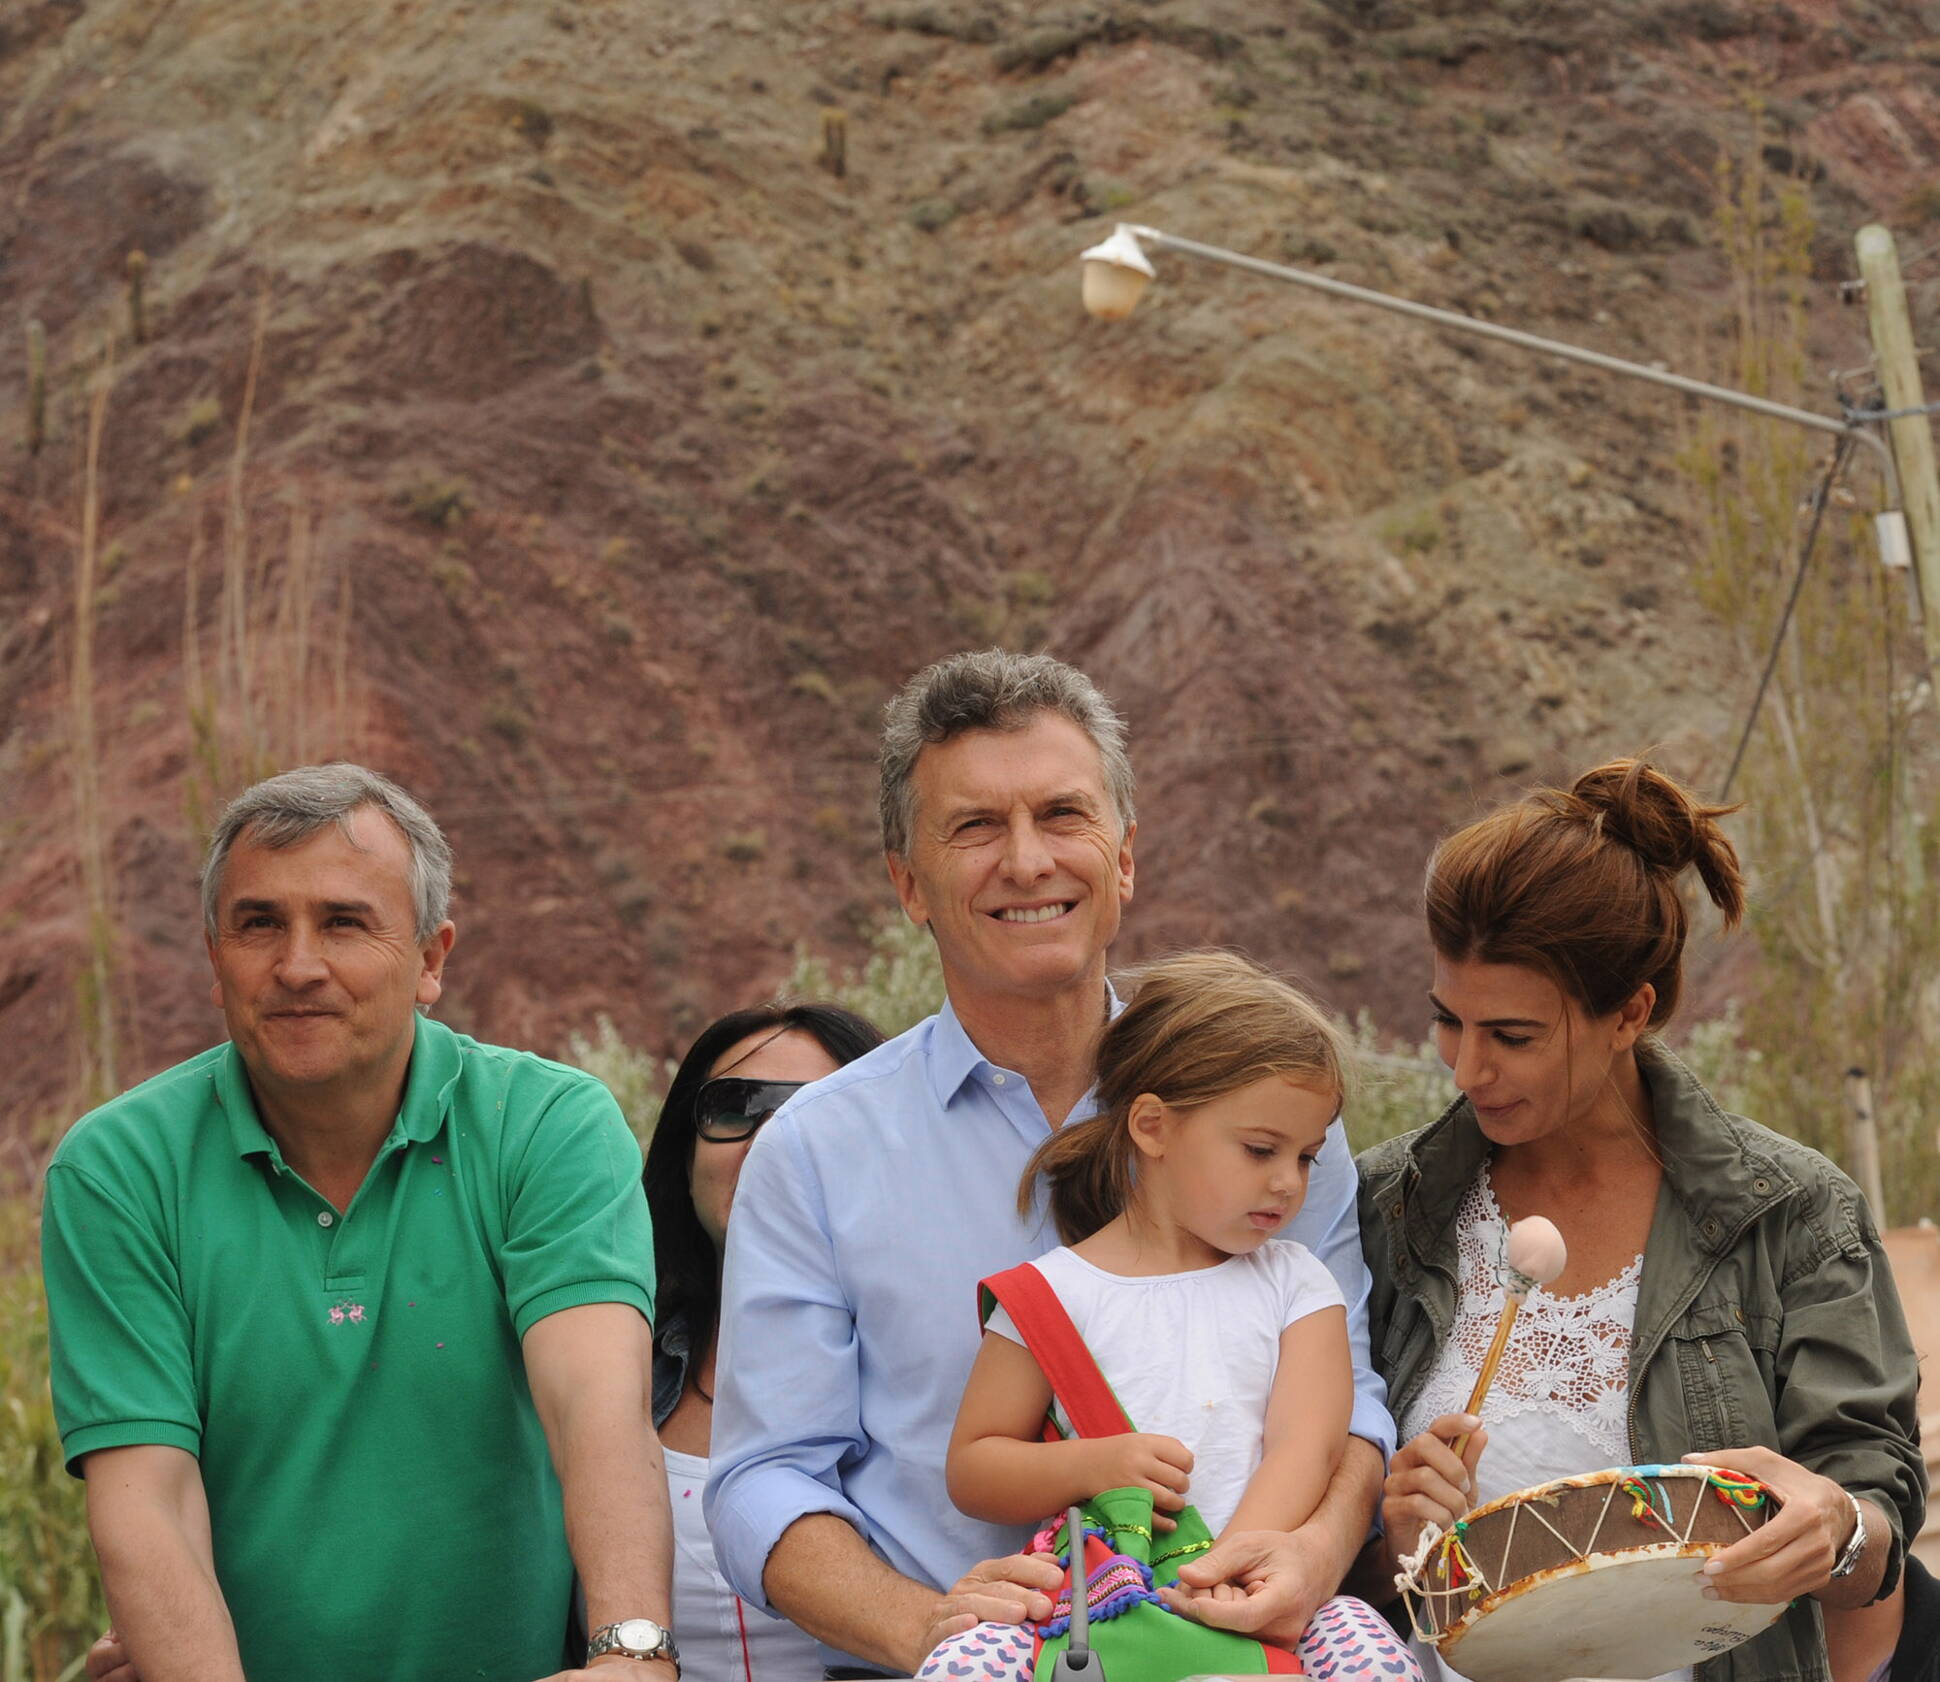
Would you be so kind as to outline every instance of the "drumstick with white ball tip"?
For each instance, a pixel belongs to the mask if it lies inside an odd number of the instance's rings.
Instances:
[[[1478,1417],[1505,1350],[1517,1314],[1531,1288],[1552,1284],[1567,1267],[1567,1250],[1561,1234],[1550,1220],[1536,1215],[1513,1223],[1508,1230],[1505,1263],[1505,1301],[1496,1330],[1464,1412]],[[1466,1449],[1470,1433],[1465,1433],[1451,1445],[1458,1459]]]

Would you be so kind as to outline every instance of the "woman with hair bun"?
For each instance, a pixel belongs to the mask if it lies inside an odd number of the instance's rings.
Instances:
[[[1431,858],[1426,883],[1435,1036],[1461,1096],[1435,1123],[1361,1157],[1363,1238],[1373,1278],[1372,1341],[1403,1441],[1383,1489],[1379,1569],[1386,1580],[1430,1521],[1446,1529],[1475,1504],[1575,1473],[1696,1458],[1758,1477],[1782,1502],[1767,1524],[1702,1567],[1706,1597],[1792,1607],[1764,1634],[1696,1667],[1699,1682],[1808,1682],[1828,1676],[1820,1611],[1862,1606],[1892,1591],[1925,1507],[1916,1418],[1917,1364],[1871,1214],[1854,1184],[1816,1151],[1720,1108],[1656,1036],[1678,1005],[1688,919],[1679,881],[1693,869],[1729,928],[1745,909],[1737,855],[1711,807],[1644,762],[1624,759],[1585,773],[1569,790],[1543,789],[1447,838]],[[1537,1214],[1554,1221],[1567,1243],[1567,1270],[1527,1296],[1479,1420],[1464,1413],[1504,1301],[1496,1269],[1508,1222]]]

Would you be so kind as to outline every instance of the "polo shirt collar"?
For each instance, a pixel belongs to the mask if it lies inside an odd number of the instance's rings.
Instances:
[[[953,1003],[947,996],[934,1021],[929,1048],[929,1073],[938,1106],[947,1107],[970,1078],[981,1068],[994,1068],[970,1039],[954,1009]],[[1125,1006],[1107,980],[1107,1020],[1115,1019]]]
[[[416,1017],[415,1037],[402,1106],[389,1136],[391,1141],[428,1142],[442,1129],[462,1066],[462,1051],[452,1030],[420,1014]],[[280,1149],[260,1121],[243,1062],[232,1041],[216,1065],[216,1094],[228,1121],[236,1153],[241,1157],[266,1153],[275,1167],[285,1166]]]

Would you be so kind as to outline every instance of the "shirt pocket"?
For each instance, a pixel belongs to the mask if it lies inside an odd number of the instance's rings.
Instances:
[[[1755,1445],[1777,1448],[1777,1425],[1771,1397],[1778,1328],[1773,1318],[1726,1299],[1693,1306],[1667,1341],[1666,1353],[1673,1359],[1684,1408],[1688,1438],[1685,1452],[1709,1452]]]

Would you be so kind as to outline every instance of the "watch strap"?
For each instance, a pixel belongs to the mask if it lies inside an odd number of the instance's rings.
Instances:
[[[1863,1505],[1849,1490],[1843,1491],[1852,1507],[1854,1522],[1852,1536],[1830,1570],[1830,1578],[1836,1580],[1850,1576],[1857,1567],[1869,1539]]]
[[[642,1619],[659,1632],[657,1640],[645,1648],[634,1647],[622,1642],[619,1633],[625,1623],[637,1620],[623,1620],[603,1626],[593,1632],[587,1648],[586,1662],[590,1665],[595,1658],[615,1654],[644,1661],[665,1660],[674,1666],[675,1674],[679,1675],[679,1656],[671,1631],[654,1621]]]

